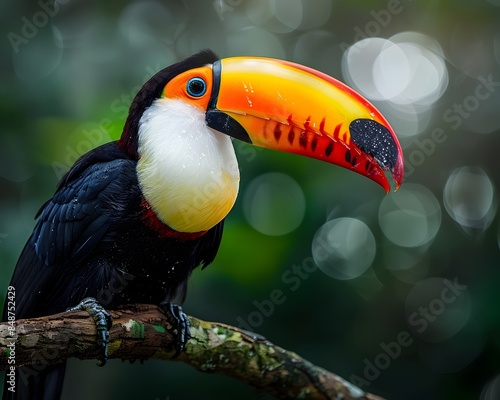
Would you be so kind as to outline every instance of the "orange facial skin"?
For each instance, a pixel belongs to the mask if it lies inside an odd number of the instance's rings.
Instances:
[[[206,66],[193,69],[180,74],[168,82],[163,91],[163,96],[169,98],[177,98],[182,99],[197,107],[201,108],[203,110],[207,110],[212,90],[213,79],[211,66]],[[193,78],[201,78],[206,84],[206,91],[201,97],[190,95],[187,89],[187,83]]]

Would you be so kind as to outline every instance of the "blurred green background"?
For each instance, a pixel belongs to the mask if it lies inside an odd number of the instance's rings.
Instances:
[[[313,0],[119,1],[96,2],[68,0],[56,2],[1,1],[0,109],[2,114],[0,157],[1,194],[0,217],[0,298],[4,296],[15,262],[35,223],[33,217],[43,202],[52,195],[57,181],[79,155],[100,144],[119,137],[132,96],[154,72],[201,49],[210,48],[222,56],[259,55],[292,60],[315,68],[341,79],[372,101],[388,118],[400,138],[406,157],[406,180],[399,192],[386,195],[381,188],[361,176],[317,161],[261,150],[236,142],[242,177],[239,200],[227,220],[222,246],[214,265],[193,274],[184,310],[200,318],[244,326],[371,391],[389,399],[500,399],[500,290],[500,229],[497,213],[500,172],[498,165],[500,137],[500,0],[429,0],[347,1]],[[71,359],[63,398],[132,398],[171,400],[196,398],[239,399],[269,398],[264,394],[224,376],[202,374],[180,363],[148,361],[143,365],[112,361],[103,369],[92,363]]]

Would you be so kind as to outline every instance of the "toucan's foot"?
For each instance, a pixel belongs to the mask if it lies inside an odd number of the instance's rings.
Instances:
[[[191,337],[190,332],[190,324],[189,320],[187,316],[179,305],[168,302],[162,302],[159,307],[166,313],[170,313],[173,318],[173,330],[177,331],[177,342],[175,346],[175,353],[173,358],[177,358],[184,349],[187,342]]]
[[[93,318],[96,325],[97,333],[97,339],[100,350],[97,366],[104,366],[108,359],[109,328],[111,330],[112,322],[112,316],[100,305],[96,299],[89,297],[84,299],[77,305],[66,310],[67,312],[76,311],[87,311],[89,315]]]

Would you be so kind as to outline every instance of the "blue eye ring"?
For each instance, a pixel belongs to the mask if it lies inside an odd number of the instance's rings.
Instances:
[[[207,89],[207,84],[202,78],[196,77],[190,79],[187,83],[186,88],[187,93],[191,96],[197,98],[202,96],[206,93]]]

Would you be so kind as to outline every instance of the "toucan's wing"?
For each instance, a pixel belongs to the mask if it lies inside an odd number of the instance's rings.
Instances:
[[[220,246],[224,224],[224,219],[218,224],[209,230],[205,235],[201,237],[196,250],[196,255],[197,257],[195,263],[197,265],[201,265],[203,269],[213,262]]]
[[[43,299],[51,296],[43,291],[50,281],[64,283],[64,274],[73,275],[68,269],[75,268],[104,238],[112,221],[121,210],[111,207],[119,203],[114,203],[113,194],[124,192],[124,176],[135,176],[135,161],[122,158],[110,160],[109,154],[105,159],[99,158],[99,153],[105,153],[113,148],[114,143],[106,144],[107,151],[99,148],[83,157],[62,180],[54,196],[42,206],[37,215],[38,221],[18,260],[11,283],[16,288],[16,310],[17,318],[26,318],[42,313],[62,311],[54,303],[52,311],[43,303]]]

